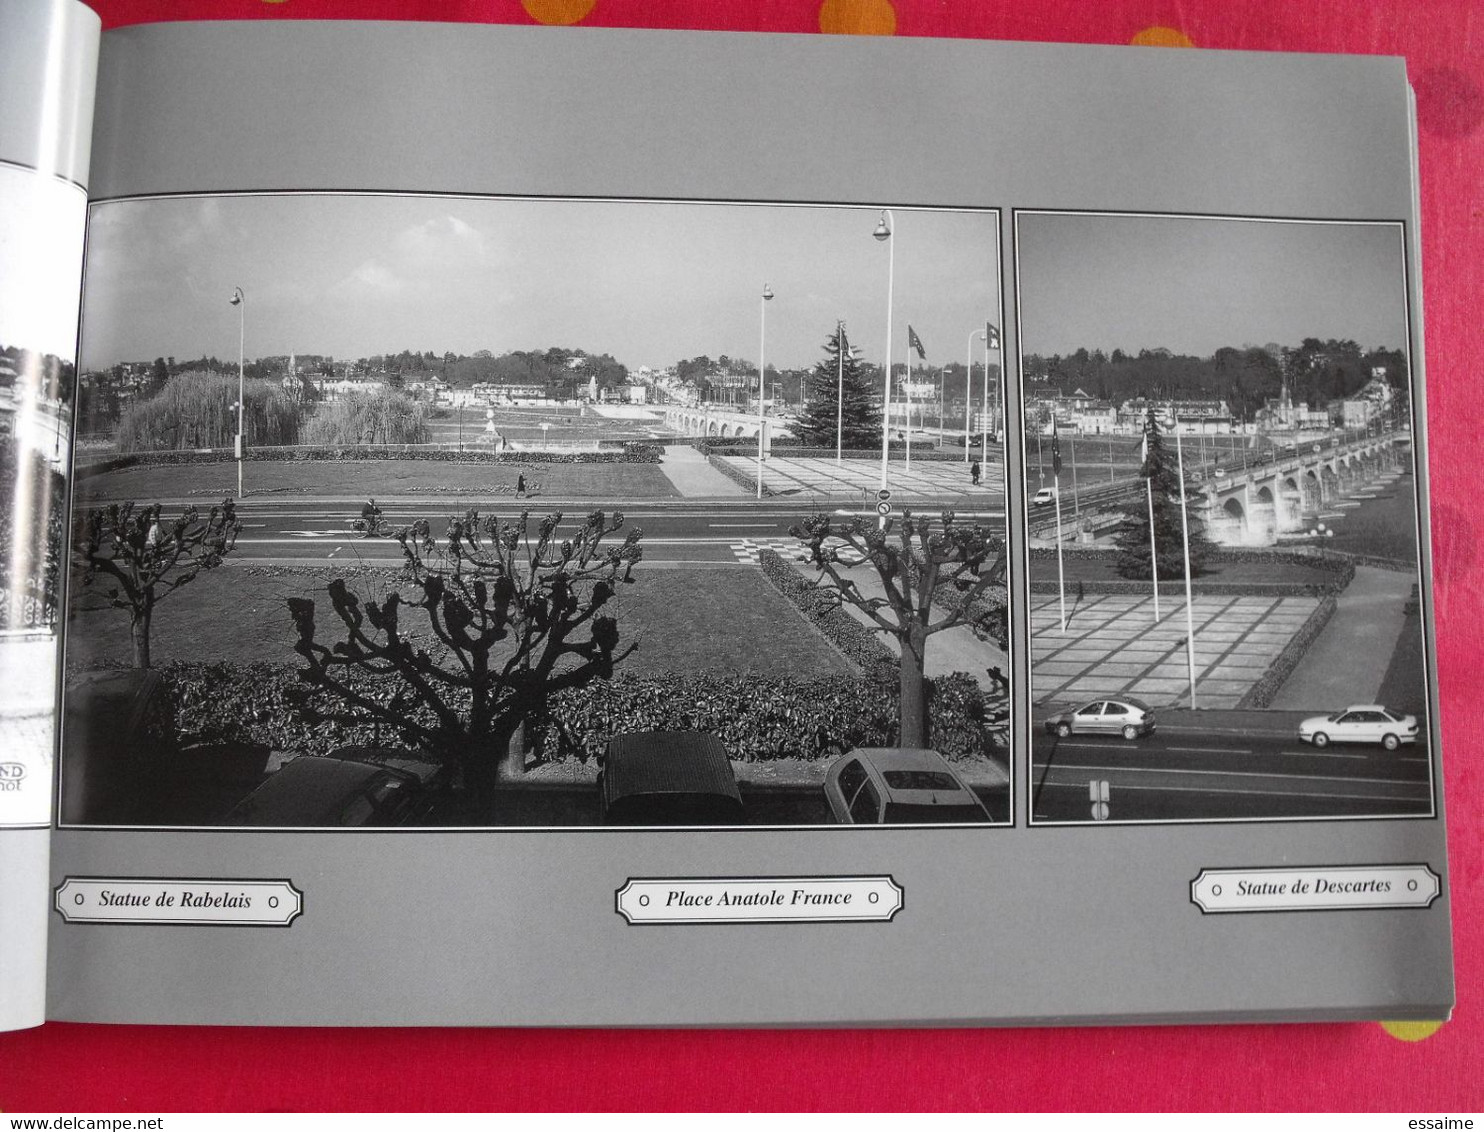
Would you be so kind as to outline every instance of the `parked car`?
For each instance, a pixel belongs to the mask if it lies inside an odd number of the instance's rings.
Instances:
[[[827,770],[823,788],[835,822],[842,824],[941,824],[991,821],[991,817],[977,795],[961,780],[946,760],[935,750],[918,748],[857,748],[836,759]]]
[[[1048,717],[1043,724],[1047,732],[1063,738],[1074,734],[1097,733],[1121,734],[1123,738],[1130,741],[1155,732],[1155,720],[1153,710],[1140,700],[1123,697],[1117,699],[1098,699],[1072,710]]]
[[[275,827],[383,827],[418,824],[431,810],[442,775],[442,767],[415,759],[409,752],[354,747],[344,748],[327,757],[302,755],[289,760],[228,812],[222,822],[227,825]]]
[[[743,803],[725,747],[715,735],[704,732],[649,732],[618,735],[611,739],[602,760],[597,784],[604,824],[634,826],[724,825],[741,824],[744,814]]]
[[[70,824],[128,824],[146,821],[161,788],[162,774],[174,758],[178,746],[173,705],[163,678],[151,669],[126,669],[84,673],[67,680],[64,701],[61,820]]]
[[[1415,744],[1419,728],[1416,716],[1396,713],[1381,705],[1352,705],[1343,711],[1324,716],[1316,716],[1303,720],[1299,727],[1299,739],[1324,749],[1330,742],[1378,743],[1388,750],[1396,750],[1401,744]]]
[[[1036,492],[1031,501],[1031,505],[1034,507],[1049,505],[1056,501],[1058,493],[1056,487],[1043,487]]]

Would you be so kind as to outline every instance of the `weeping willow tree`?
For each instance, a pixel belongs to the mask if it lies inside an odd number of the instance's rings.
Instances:
[[[160,392],[146,400],[128,405],[122,412],[117,433],[118,450],[124,452],[233,447],[237,427],[237,376],[190,371],[170,378]],[[278,385],[263,381],[250,381],[245,385],[243,426],[248,446],[292,445],[299,442],[299,407]]]
[[[395,390],[351,394],[343,400],[323,404],[306,423],[302,432],[302,443],[321,445],[389,444],[420,444],[429,442],[430,434],[426,406]]]

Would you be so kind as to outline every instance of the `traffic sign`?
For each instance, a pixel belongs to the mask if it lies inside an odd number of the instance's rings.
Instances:
[[[879,514],[885,516],[892,512],[892,506],[889,502],[883,501],[877,504],[876,509]]]
[[[891,498],[891,490],[884,488],[878,490],[876,494],[878,501],[885,502]]]

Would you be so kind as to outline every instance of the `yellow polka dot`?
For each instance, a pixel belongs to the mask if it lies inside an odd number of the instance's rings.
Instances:
[[[1177,29],[1163,26],[1152,26],[1143,29],[1134,35],[1131,41],[1133,46],[1180,47],[1186,48],[1195,46],[1189,37]]]
[[[1381,1026],[1389,1035],[1401,1041],[1414,1042],[1423,1040],[1431,1036],[1445,1024],[1439,1021],[1403,1021],[1401,1022],[1382,1022]]]
[[[523,7],[531,18],[541,24],[554,25],[569,25],[577,23],[587,16],[595,6],[596,0],[522,0]]]
[[[827,34],[894,35],[896,30],[896,12],[890,0],[823,0],[819,10],[819,29]]]

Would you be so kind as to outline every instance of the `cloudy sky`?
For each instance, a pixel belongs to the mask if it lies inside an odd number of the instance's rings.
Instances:
[[[770,283],[776,297],[768,304],[766,362],[784,369],[814,364],[837,319],[847,319],[851,341],[879,360],[886,334],[887,245],[872,238],[879,211],[842,208],[331,195],[158,199],[95,205],[90,221],[81,364],[87,369],[163,356],[236,358],[239,312],[227,303],[235,286],[245,291],[247,357],[294,352],[353,358],[402,349],[465,352],[567,347],[610,353],[628,367],[661,366],[701,354],[758,358],[761,287]],[[922,339],[932,364],[962,359],[972,330],[999,319],[994,214],[897,209],[893,355],[901,361],[909,321]]]
[[[1083,347],[1127,352],[1163,347],[1179,353],[1208,356],[1222,346],[1298,345],[1305,337],[1354,340],[1363,347],[1406,348],[1402,231],[1397,224],[1286,222],[1138,216],[1020,213],[1017,230],[1022,348],[1025,353],[1066,354]]]

